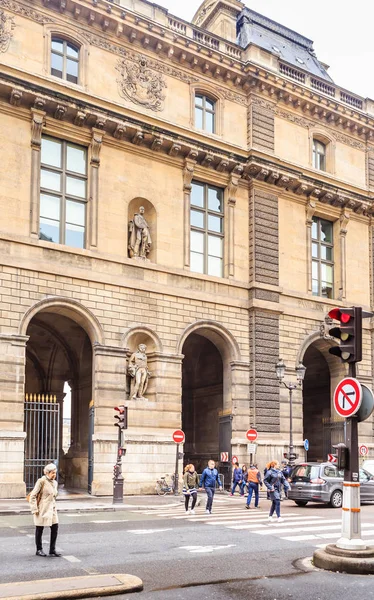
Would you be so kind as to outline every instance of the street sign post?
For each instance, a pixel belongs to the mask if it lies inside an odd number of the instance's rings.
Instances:
[[[248,443],[247,446],[247,451],[251,456],[256,453],[257,448],[257,444],[253,443]]]
[[[333,464],[337,462],[337,457],[332,454],[328,454],[327,457],[328,462],[332,463]]]
[[[369,453],[369,448],[365,444],[361,444],[359,448],[359,449],[360,456],[367,457]]]
[[[225,462],[223,463],[229,462],[229,452],[221,452],[220,457],[220,462]]]
[[[178,485],[179,471],[178,473],[179,461],[179,455],[180,457],[179,449],[179,445],[184,443],[185,441],[185,435],[183,431],[181,430],[175,430],[172,435],[172,439],[176,444],[176,460],[175,464],[174,485],[174,495],[179,495]]]
[[[258,435],[257,430],[253,429],[249,429],[246,434],[247,439],[251,442],[255,442],[257,439]]]
[[[339,416],[346,418],[351,417],[358,411],[361,405],[363,394],[361,385],[359,381],[352,377],[347,377],[340,381],[335,390],[333,402],[334,402],[334,407]]]

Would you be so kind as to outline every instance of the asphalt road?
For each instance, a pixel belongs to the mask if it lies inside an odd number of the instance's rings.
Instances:
[[[198,508],[195,516],[186,517],[182,505],[147,510],[60,515],[60,530],[58,546],[65,557],[58,559],[35,557],[34,532],[31,515],[0,517],[0,581],[6,582],[101,573],[128,573],[139,576],[144,582],[144,591],[138,597],[155,600],[234,600],[238,599],[273,600],[364,600],[374,598],[374,576],[354,576],[313,570],[308,559],[317,546],[335,542],[340,534],[341,511],[318,505],[310,505],[302,508],[289,501],[282,502],[283,523],[267,523],[268,501],[263,500],[260,510],[246,510],[240,498],[219,498],[215,499],[214,514],[206,516],[203,504]],[[362,506],[363,538],[374,545],[374,505]],[[45,549],[48,550],[49,531],[45,530]]]

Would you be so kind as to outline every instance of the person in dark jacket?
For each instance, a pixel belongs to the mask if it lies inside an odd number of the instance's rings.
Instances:
[[[248,487],[248,495],[246,504],[246,508],[250,510],[250,504],[252,497],[254,491],[255,497],[255,508],[259,508],[259,486],[262,485],[261,473],[260,472],[255,465],[251,465],[247,475]]]
[[[286,492],[290,487],[281,470],[278,461],[273,461],[269,464],[270,467],[264,478],[264,483],[268,490],[272,502],[268,518],[268,521],[272,521],[274,512],[276,512],[278,522],[282,522],[284,520],[280,514],[280,507],[281,489],[283,485]]]
[[[190,464],[185,467],[183,481],[183,493],[185,497],[185,507],[186,513],[195,514],[195,507],[197,499],[197,489],[199,485],[199,479],[193,464]],[[191,496],[192,502],[190,511],[188,510],[189,506],[189,500]]]
[[[247,468],[245,464],[243,464],[242,467],[242,482],[240,486],[241,491],[241,495],[244,496],[246,488],[247,482],[248,473]]]
[[[233,482],[232,489],[230,495],[231,496],[233,496],[237,485],[239,485],[239,489],[241,490],[241,486],[243,478],[242,470],[239,466],[239,462],[236,462],[234,466],[232,484]],[[241,492],[241,495],[244,495],[244,492]]]
[[[216,483],[218,483],[220,491],[222,490],[222,484],[217,470],[215,467],[215,463],[212,459],[208,462],[208,466],[203,472],[200,479],[200,488],[204,487],[207,494],[206,514],[212,514],[212,505],[216,487]]]

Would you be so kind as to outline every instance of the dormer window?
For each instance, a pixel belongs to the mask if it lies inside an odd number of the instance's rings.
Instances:
[[[314,168],[322,171],[326,171],[326,146],[327,145],[316,139],[313,139],[313,166]]]
[[[67,81],[71,83],[78,84],[79,78],[79,47],[72,43],[59,37],[53,37],[51,44],[51,74],[54,76]]]
[[[204,95],[200,94],[195,94],[195,127],[209,133],[216,133],[216,102],[212,99]]]

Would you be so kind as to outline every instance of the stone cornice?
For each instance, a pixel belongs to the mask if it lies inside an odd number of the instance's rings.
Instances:
[[[140,51],[144,50],[159,57],[160,69],[170,70],[170,76],[191,78],[205,76],[225,85],[229,99],[244,103],[242,96],[252,90],[274,101],[279,105],[288,105],[313,118],[336,129],[342,129],[364,140],[374,138],[374,118],[363,111],[348,104],[337,98],[332,98],[316,89],[312,89],[266,68],[247,61],[240,47],[203,30],[195,39],[187,36],[179,26],[187,22],[175,21],[177,28],[170,27],[170,21],[174,22],[172,15],[162,23],[153,21],[147,16],[138,14],[109,2],[96,2],[96,0],[80,0],[79,5],[73,0],[31,0],[35,7],[31,9],[28,4],[15,0],[0,0],[0,4],[13,12],[41,22],[60,22],[63,14],[71,18],[71,23],[84,29],[89,38],[87,42],[97,44],[100,48],[116,52],[130,43]],[[186,73],[177,67],[186,67]],[[351,97],[344,91],[345,96]]]
[[[213,142],[204,144],[186,135],[179,135],[161,128],[113,111],[104,111],[91,104],[84,104],[72,101],[69,96],[33,85],[27,86],[18,81],[15,87],[15,77],[0,76],[0,96],[12,104],[15,111],[28,109],[35,114],[35,109],[50,119],[54,119],[58,122],[64,121],[70,124],[95,130],[95,134],[106,134],[105,143],[111,139],[117,143],[134,144],[145,152],[154,152],[166,155],[185,164],[186,158],[194,161],[197,165],[226,175],[229,186],[229,174],[238,175],[238,180],[254,181],[262,181],[277,188],[277,193],[282,190],[317,200],[324,203],[343,208],[350,208],[353,212],[366,216],[374,216],[373,197],[354,192],[334,181],[318,180],[317,174],[309,175],[298,169],[294,169],[282,164],[277,164],[264,155],[260,157],[254,152],[231,152],[227,150],[218,149]]]

